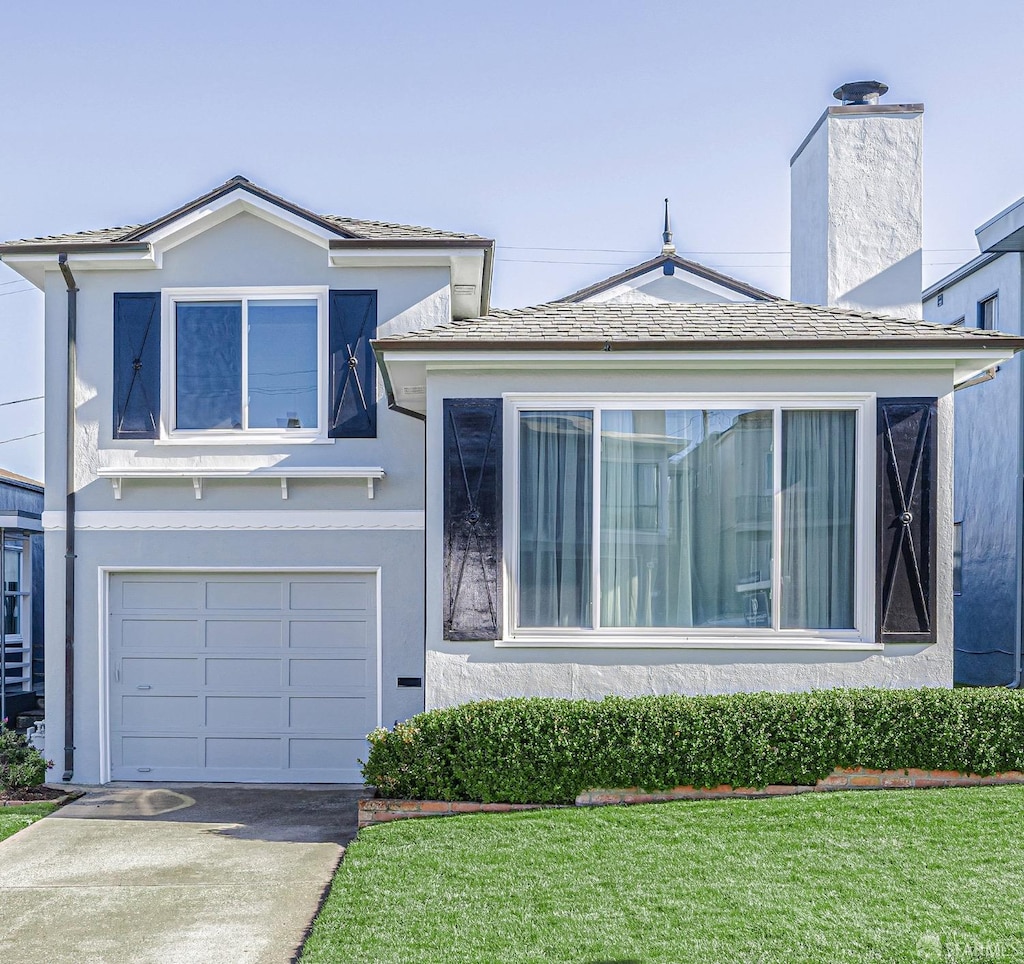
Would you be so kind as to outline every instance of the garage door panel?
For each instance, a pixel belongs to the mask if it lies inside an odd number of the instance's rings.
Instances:
[[[121,756],[125,766],[138,767],[197,767],[200,763],[200,741],[194,737],[144,736],[125,736],[120,741]]]
[[[195,650],[201,643],[202,622],[194,619],[127,618],[120,617],[120,636],[121,646],[125,649]]]
[[[141,686],[158,686],[164,690],[183,689],[194,690],[201,684],[201,662],[195,658],[148,657],[134,656],[124,658],[121,663],[123,680],[126,687]]]
[[[377,644],[375,578],[372,574],[273,574],[267,573],[113,574],[110,590],[111,706],[111,775],[113,779],[290,782],[349,782],[361,779],[358,759],[367,755],[366,735],[377,722]]]
[[[281,648],[283,639],[282,621],[277,620],[211,619],[206,622],[205,636],[207,648]]]
[[[147,695],[123,695],[120,701],[122,726],[126,730],[165,731],[181,731],[192,732],[203,722],[200,713],[200,698],[196,696]]]
[[[293,739],[289,740],[289,767],[299,770],[311,771],[338,770],[355,774],[359,773],[358,767],[352,764],[359,757],[365,757],[367,751],[365,740],[323,739]],[[348,777],[348,781],[362,780],[360,776]]]
[[[240,673],[238,667],[239,660],[235,658],[208,657],[205,661],[205,674],[207,687],[213,689],[280,689],[283,683],[282,674],[282,660],[278,659],[248,658],[245,662],[245,671]]]
[[[354,610],[363,611],[369,609],[370,585],[366,579],[306,580],[293,580],[290,585],[290,609],[295,610]]]
[[[282,769],[282,740],[278,738],[232,737],[206,738],[205,744],[206,756],[206,767],[224,771],[260,768]]]
[[[316,659],[292,658],[289,662],[289,683],[293,687],[336,688],[346,686],[366,686],[372,682],[372,669],[368,659]]]
[[[206,608],[211,611],[226,610],[239,610],[250,611],[273,610],[277,611],[282,609],[283,583],[277,579],[253,579],[210,580],[206,586]]]
[[[367,698],[362,694],[347,697],[325,696],[291,697],[289,701],[289,720],[291,729],[333,734],[353,738],[363,738],[368,730],[367,723],[372,729],[372,722],[368,717]]]
[[[121,583],[121,592],[114,598],[120,598],[122,610],[196,610],[202,606],[202,582],[192,579],[173,578],[161,579],[124,578]]]
[[[372,644],[369,621],[365,619],[333,620],[293,620],[289,623],[289,648],[334,648],[345,646],[363,649]]]
[[[274,696],[256,696],[234,695],[232,696],[207,696],[206,701],[206,726],[212,730],[226,729],[231,730],[257,731],[278,730],[281,725],[281,698]]]

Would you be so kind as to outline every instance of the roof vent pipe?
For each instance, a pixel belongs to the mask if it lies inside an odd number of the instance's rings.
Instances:
[[[880,81],[871,80],[844,83],[833,92],[833,97],[841,102],[842,106],[859,105],[878,105],[879,98],[889,90],[888,86]]]

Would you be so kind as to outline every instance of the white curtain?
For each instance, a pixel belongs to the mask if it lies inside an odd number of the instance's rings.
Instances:
[[[683,627],[725,625],[766,625],[770,592],[771,499],[770,458],[772,435],[771,411],[602,411],[601,576],[601,625],[621,627]]]
[[[854,521],[855,450],[856,413],[849,411],[794,411],[783,412],[782,628],[842,629],[854,627]]]
[[[519,625],[526,627],[590,627],[593,492],[593,416],[589,411],[521,412],[520,417]]]

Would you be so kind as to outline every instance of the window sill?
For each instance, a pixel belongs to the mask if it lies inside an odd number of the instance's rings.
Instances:
[[[288,445],[333,444],[337,439],[320,436],[270,435],[235,433],[228,435],[212,436],[205,434],[199,435],[177,435],[152,440],[153,446],[227,446],[244,445],[248,446],[265,445]]]
[[[634,649],[699,649],[723,651],[742,650],[804,650],[882,652],[885,644],[857,638],[833,638],[780,635],[761,639],[733,636],[699,637],[695,636],[649,637],[640,636],[572,637],[539,636],[535,637],[513,637],[495,641],[495,648]]]

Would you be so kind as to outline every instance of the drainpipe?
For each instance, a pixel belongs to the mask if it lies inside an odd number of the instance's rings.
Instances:
[[[77,285],[67,262],[67,253],[59,253],[58,263],[67,287],[67,337],[66,492],[65,529],[65,660],[64,763],[63,782],[71,782],[74,770],[74,664],[75,620],[75,453],[77,354]]]

